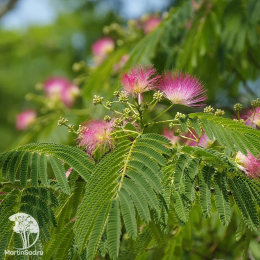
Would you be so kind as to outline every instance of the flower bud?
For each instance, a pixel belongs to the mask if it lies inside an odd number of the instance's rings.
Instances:
[[[180,129],[176,129],[178,130],[174,131],[174,136],[179,136],[181,132]]]
[[[108,115],[107,114],[104,118],[104,121],[109,122],[110,122],[112,118]]]
[[[213,114],[215,111],[216,110],[212,107],[210,106],[212,105],[208,106],[205,108],[204,109],[204,113],[208,113]]]
[[[118,98],[120,94],[120,91],[114,91],[113,95]]]
[[[216,109],[215,115],[218,116],[223,116],[225,113],[225,111],[220,109]]]
[[[175,116],[175,119],[184,118],[185,118],[186,115],[182,113],[178,112],[177,112]]]
[[[259,107],[260,107],[260,101],[258,97],[257,99],[252,101],[251,105],[256,108]]]
[[[107,100],[106,105],[107,107],[111,108],[112,106],[112,102],[108,101]]]
[[[127,92],[123,91],[121,91],[119,95],[119,102],[122,103],[122,104],[127,102],[128,100],[128,96]]]
[[[163,100],[164,96],[163,92],[159,91],[158,90],[155,94],[154,92],[153,99],[159,102]]]
[[[58,126],[60,126],[64,125],[68,122],[70,121],[66,118],[60,117],[60,119],[58,121]]]
[[[75,130],[74,129],[74,125],[70,124],[66,127],[68,128],[68,132],[74,132]]]
[[[103,97],[102,97],[95,95],[94,94],[93,104],[96,105],[101,104],[103,101]]]
[[[124,126],[123,125],[123,120],[118,118],[114,120],[114,125],[118,127]]]
[[[242,104],[238,103],[237,102],[234,106],[234,110],[236,111],[240,111],[242,108]]]

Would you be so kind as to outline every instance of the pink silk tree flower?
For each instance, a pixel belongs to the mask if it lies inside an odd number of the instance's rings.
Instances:
[[[203,87],[202,83],[197,78],[185,73],[180,72],[176,72],[166,71],[163,75],[159,82],[160,83],[157,88],[163,92],[166,98],[170,100],[174,104],[178,104],[190,107],[196,107],[205,105],[206,97],[205,92],[207,91]]]
[[[208,148],[212,146],[212,144],[216,141],[214,140],[210,140],[206,134],[203,134],[199,140],[198,145],[199,146],[204,148]],[[196,141],[188,140],[186,141],[186,145],[191,146],[197,146],[197,142]],[[194,139],[194,136],[193,135],[189,133],[187,136],[188,137]],[[195,133],[194,135],[196,136]]]
[[[144,31],[145,34],[148,34],[149,33],[158,27],[161,22],[161,18],[152,16],[151,16],[147,18],[142,22],[142,27]]]
[[[36,112],[32,110],[27,110],[18,114],[16,118],[16,128],[19,130],[25,130],[35,121],[36,117]]]
[[[83,124],[83,132],[79,135],[78,140],[79,146],[85,147],[86,152],[91,155],[95,150],[96,148],[100,148],[105,147],[112,148],[113,146],[111,135],[114,120],[112,120],[108,123],[103,120],[90,120]]]
[[[128,54],[124,54],[126,55],[123,55],[118,63],[114,64],[113,68],[114,72],[117,72],[121,70],[124,66],[128,60],[129,59],[129,55]]]
[[[66,174],[66,178],[68,178],[73,169],[71,166],[67,171]]]
[[[260,108],[259,106],[256,110],[255,114],[254,116],[254,111],[252,110],[250,110],[248,114],[243,116],[240,117],[245,120],[245,124],[249,126],[251,126],[255,128],[260,128]]]
[[[154,85],[157,80],[161,77],[156,75],[156,69],[153,68],[153,66],[144,67],[140,65],[139,65],[134,68],[130,70],[128,74],[124,74],[121,80],[122,85],[125,91],[134,95],[143,93],[144,92],[148,91],[154,88]]]
[[[59,77],[53,77],[49,79],[44,83],[44,88],[47,96],[51,99],[56,100],[61,100],[67,107],[71,107],[73,104],[80,91],[78,87],[69,81],[65,78]]]
[[[174,134],[174,130],[168,129],[166,126],[163,130],[163,136],[164,136],[170,140],[171,144],[175,147],[178,145],[181,139],[181,137],[179,136],[175,136]]]
[[[236,163],[237,161],[238,168],[242,170],[248,177],[253,178],[258,178],[260,175],[260,163],[259,159],[255,158],[251,153],[247,151],[247,156],[246,156],[242,153],[239,151],[236,156],[235,159]]]
[[[110,53],[114,50],[115,46],[115,45],[114,41],[110,38],[106,37],[104,37],[95,42],[92,46],[92,53],[94,57],[93,58],[96,65],[100,65],[107,57],[109,53]]]

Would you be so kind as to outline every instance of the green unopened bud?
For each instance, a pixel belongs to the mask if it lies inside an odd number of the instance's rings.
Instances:
[[[124,43],[124,41],[120,39],[119,38],[116,42],[118,46],[122,46]]]
[[[174,130],[174,136],[179,136],[181,132],[180,128],[179,130],[178,128],[175,132]]]
[[[103,33],[106,34],[108,34],[110,31],[110,27],[109,26],[105,26],[103,29]]]
[[[225,113],[225,111],[220,109],[216,109],[215,115],[218,116],[223,116]]]
[[[208,113],[213,114],[215,111],[216,110],[212,107],[210,106],[212,105],[208,106],[205,108],[204,109],[204,113]]]
[[[260,101],[258,97],[257,99],[252,101],[251,105],[256,108],[259,107],[260,107]]]
[[[113,95],[118,98],[120,94],[120,91],[114,91]]]
[[[107,107],[111,108],[112,106],[112,102],[108,101],[107,100],[106,105]]]
[[[123,91],[121,91],[119,95],[119,102],[122,103],[122,104],[127,102],[128,100],[128,96],[127,92]]]
[[[175,127],[174,123],[172,122],[170,123],[169,124],[169,128],[172,129]]]
[[[129,108],[125,108],[123,111],[125,115],[129,116],[131,114],[131,110]]]
[[[104,121],[109,122],[110,122],[112,118],[108,115],[107,114],[104,118]]]
[[[42,83],[38,83],[35,85],[35,89],[38,90],[43,90],[44,88],[44,84]]]
[[[75,132],[79,135],[82,135],[85,129],[85,127],[80,125],[79,126],[79,127],[77,131]]]
[[[103,101],[103,97],[102,97],[95,95],[94,94],[93,104],[96,105],[101,104]]]
[[[66,118],[60,117],[58,121],[58,126],[60,126],[64,125],[68,122],[70,121]]]
[[[163,92],[159,91],[158,90],[155,94],[154,92],[153,99],[159,102],[163,100],[164,96]]]
[[[79,61],[81,62],[75,62],[72,67],[72,70],[76,72],[78,72],[86,68],[86,65],[84,61]]]
[[[123,125],[123,120],[118,118],[116,120],[115,118],[114,125],[118,127],[119,127]]]
[[[175,119],[184,118],[186,117],[186,115],[182,113],[178,112],[177,112],[175,116]]]
[[[236,111],[240,111],[242,108],[242,104],[238,103],[237,102],[234,106],[234,110]]]

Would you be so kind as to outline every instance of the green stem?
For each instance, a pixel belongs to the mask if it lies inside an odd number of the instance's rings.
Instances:
[[[149,126],[150,125],[162,123],[172,122],[176,121],[174,122],[178,122],[178,120],[174,119],[170,120],[166,120],[154,122],[151,122],[145,125],[145,126]],[[181,125],[179,124],[173,124],[177,126],[177,125]]]
[[[238,120],[240,120],[240,113],[238,109],[237,114]]]
[[[101,104],[102,106],[109,110],[121,115],[122,115],[124,114],[120,112],[108,107],[102,103]]]
[[[160,114],[151,120],[152,121],[153,121],[165,113],[171,108],[172,108],[174,104],[171,104],[169,107]]]
[[[128,102],[126,103],[134,114],[138,115],[138,113],[133,109],[132,105]]]

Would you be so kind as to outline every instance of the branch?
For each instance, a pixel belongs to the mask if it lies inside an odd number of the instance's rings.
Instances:
[[[19,0],[10,0],[7,4],[0,9],[0,19],[8,12],[15,7],[15,6],[18,1]]]

